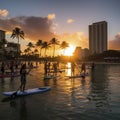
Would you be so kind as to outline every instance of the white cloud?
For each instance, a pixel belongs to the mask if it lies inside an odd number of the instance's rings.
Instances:
[[[8,16],[9,12],[5,9],[0,9],[0,17],[4,17]]]

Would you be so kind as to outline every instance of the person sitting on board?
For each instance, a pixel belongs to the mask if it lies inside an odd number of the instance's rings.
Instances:
[[[30,69],[28,73],[26,70],[26,64],[23,64],[20,70],[21,81],[20,90],[24,92],[26,84],[26,76],[30,71]]]

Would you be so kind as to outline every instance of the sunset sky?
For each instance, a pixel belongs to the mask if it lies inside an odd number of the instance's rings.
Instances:
[[[93,23],[96,22],[103,21],[107,21],[108,23],[108,31],[109,49],[115,49],[120,50],[120,0],[18,0],[1,0],[0,3],[0,29],[6,31],[6,40],[14,42],[15,40],[10,39],[10,35],[12,31],[16,26],[21,28],[25,33],[25,40],[20,40],[23,46],[27,44],[30,40],[36,42],[38,39],[49,41],[54,37],[56,37],[60,42],[65,41],[72,45],[76,46],[80,46],[83,48],[88,48],[88,26]]]

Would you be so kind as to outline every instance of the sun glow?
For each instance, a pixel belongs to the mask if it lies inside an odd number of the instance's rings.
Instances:
[[[69,45],[69,47],[65,49],[64,55],[68,56],[72,56],[75,49],[75,46],[71,45]]]

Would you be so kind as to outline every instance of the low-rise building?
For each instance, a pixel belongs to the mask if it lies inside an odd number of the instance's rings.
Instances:
[[[82,49],[81,47],[76,47],[76,48],[74,52],[74,58],[77,59],[81,60],[82,59],[88,56],[89,56],[89,49],[87,48]]]

